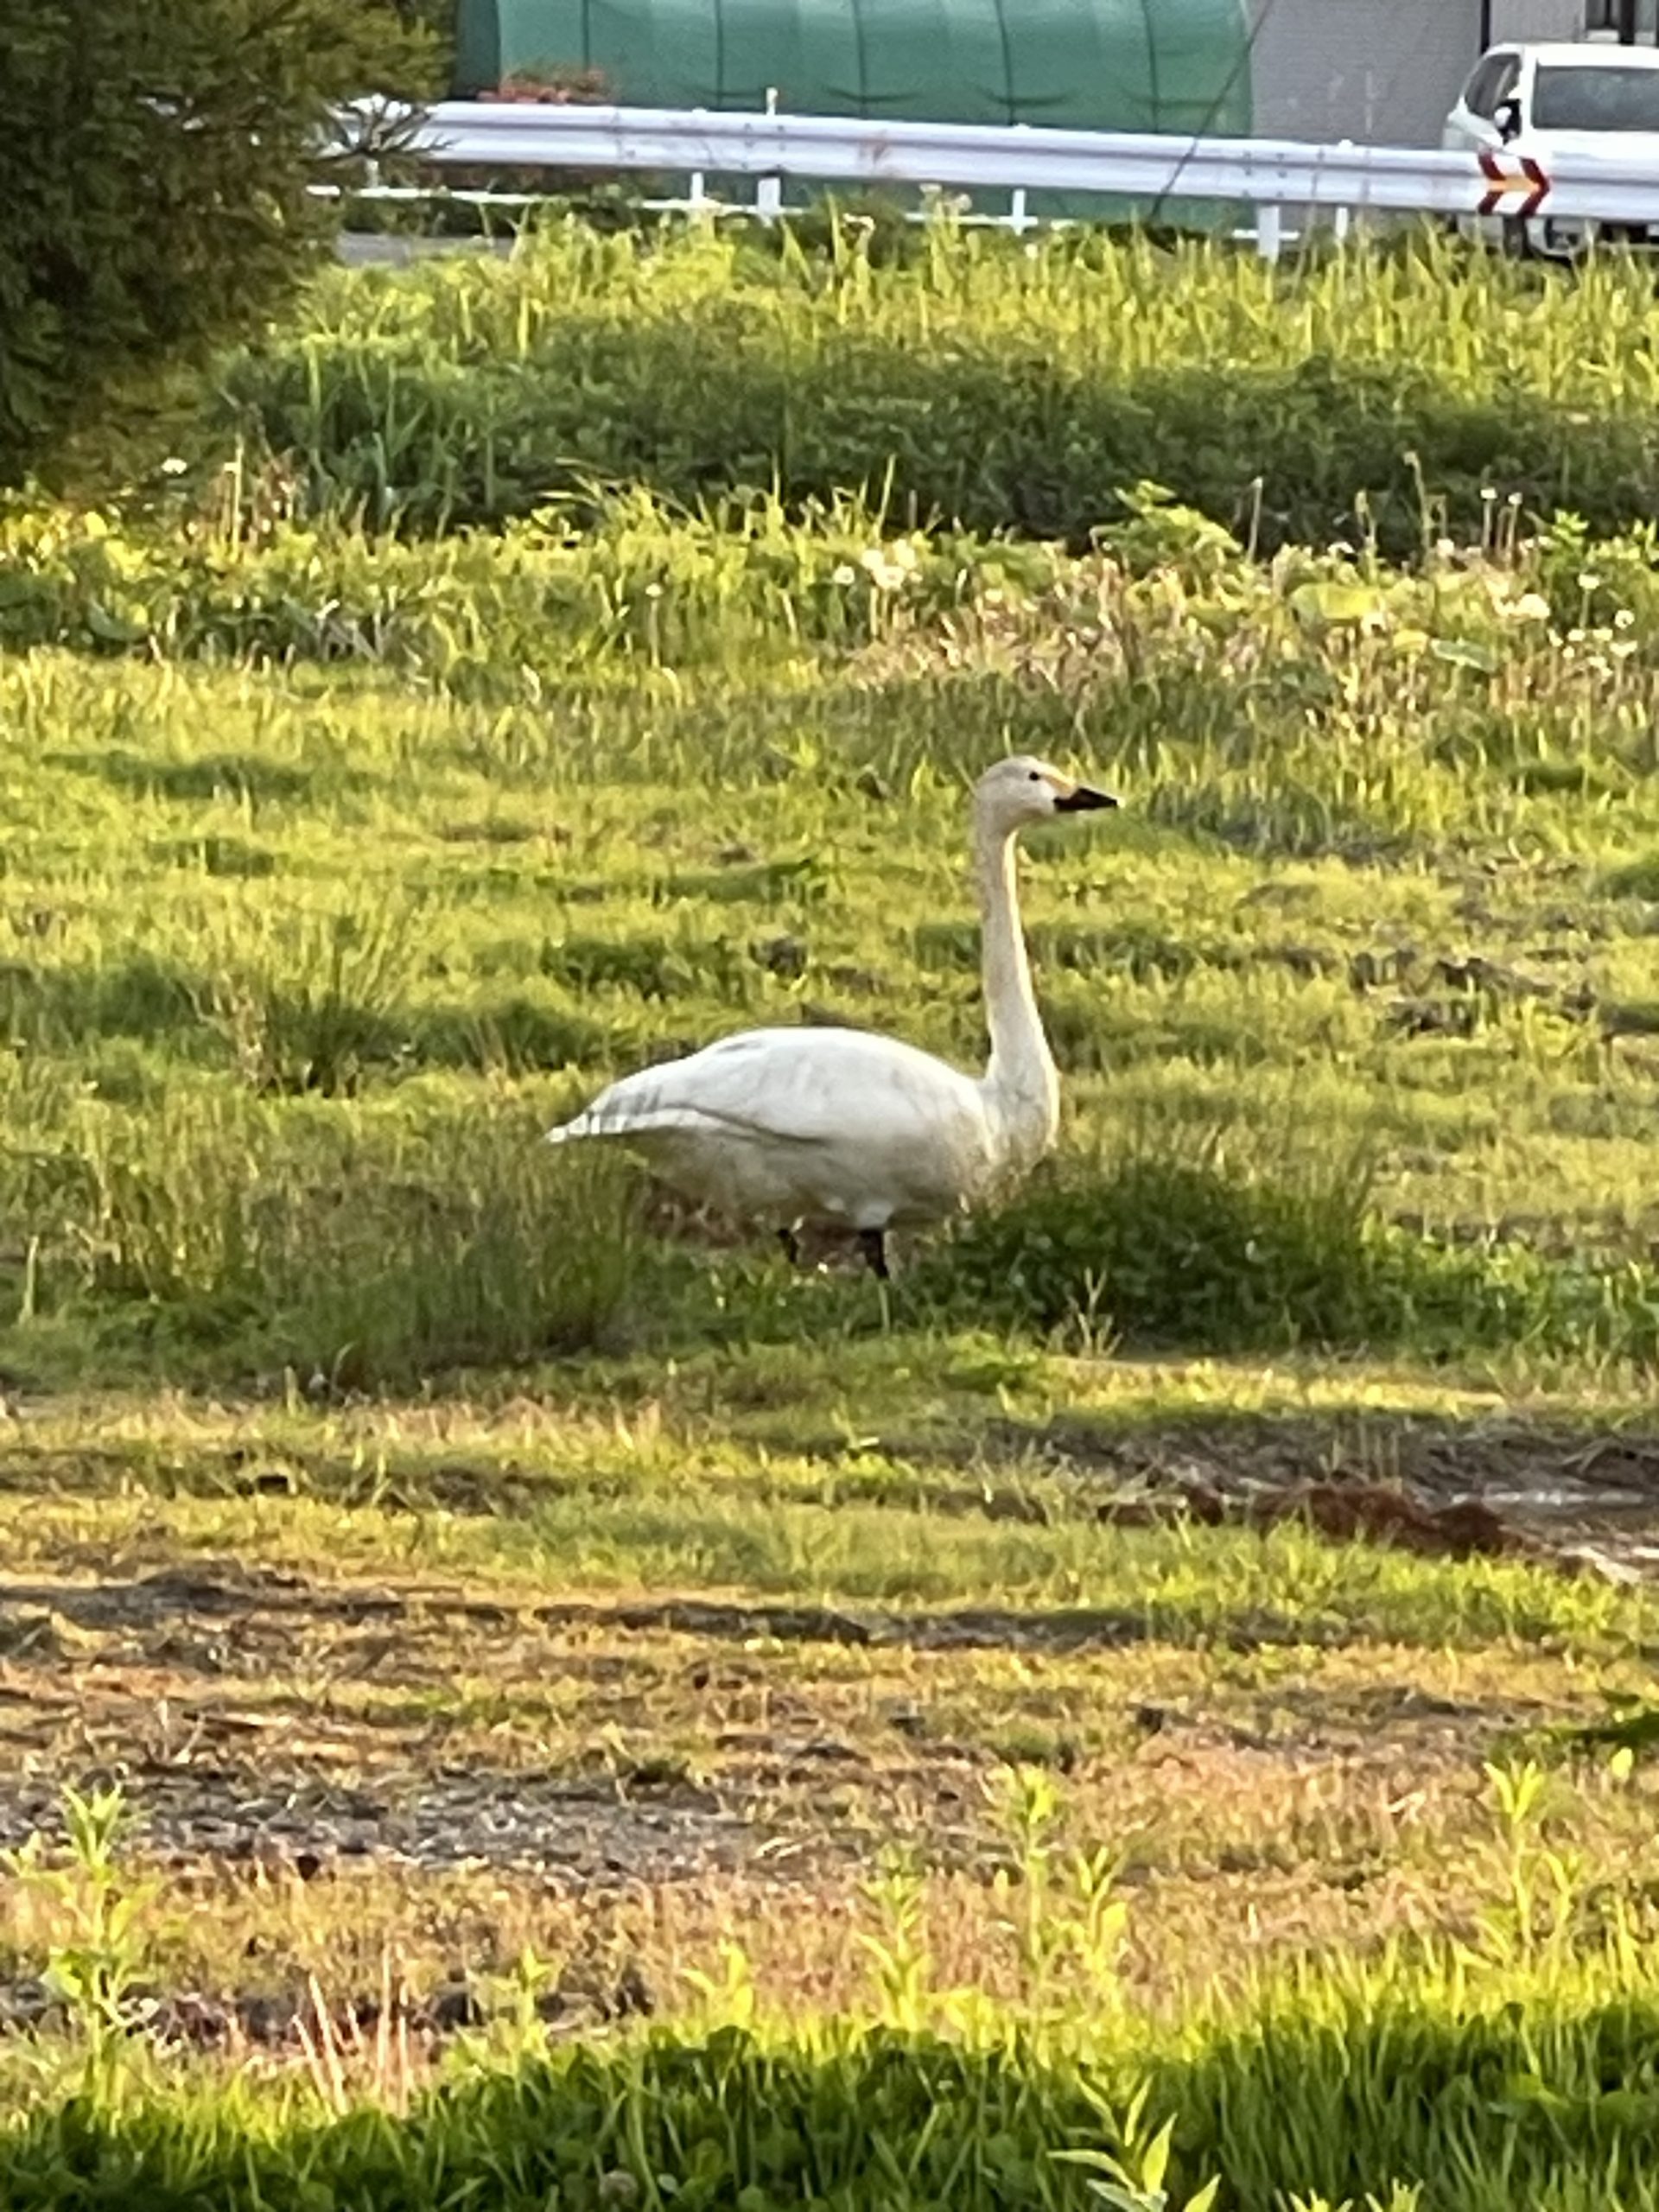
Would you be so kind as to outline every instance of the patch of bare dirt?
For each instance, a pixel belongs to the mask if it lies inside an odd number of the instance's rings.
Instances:
[[[254,1765],[194,1760],[171,1770],[142,1760],[85,1771],[73,1777],[82,1789],[119,1780],[134,1804],[147,1853],[176,1865],[208,1858],[310,1881],[348,1860],[371,1859],[431,1872],[483,1863],[505,1871],[535,1874],[575,1890],[690,1879],[747,1863],[766,1841],[769,1831],[714,1794],[683,1788],[642,1792],[503,1770],[379,1777],[365,1785],[336,1783],[288,1767],[273,1786]],[[60,1827],[58,1777],[0,1778],[0,1849],[14,1848],[35,1832],[51,1835]]]
[[[161,2045],[239,2056],[259,2051],[297,2056],[321,2047],[355,2052],[376,2037],[408,2038],[429,2056],[455,2035],[521,2015],[525,2001],[470,1978],[458,1978],[418,1992],[386,1978],[378,1990],[326,1996],[315,1986],[279,1990],[233,1990],[226,1993],[141,1986],[131,1992],[122,2007],[127,2029]],[[630,1961],[612,1978],[565,1973],[555,1984],[528,1997],[528,2007],[546,2027],[574,2035],[608,2023],[649,2016],[657,2009],[657,1996],[639,1963]],[[70,2025],[67,2010],[47,1979],[30,1974],[0,1978],[0,2034],[57,2033]]]
[[[1112,1434],[1084,1421],[999,1425],[995,1441],[1059,1471],[1112,1484],[1099,1509],[1103,1518],[1132,1523],[1178,1511],[1210,1524],[1300,1519],[1335,1541],[1366,1539],[1430,1556],[1509,1556],[1625,1582],[1659,1577],[1659,1435],[1626,1430],[1595,1436],[1509,1424],[1455,1424],[1397,1415],[1349,1423],[1272,1418],[1154,1433]]]

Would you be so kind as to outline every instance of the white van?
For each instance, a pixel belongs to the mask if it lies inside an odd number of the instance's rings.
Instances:
[[[1446,121],[1441,143],[1457,150],[1503,149],[1538,158],[1547,171],[1553,154],[1592,158],[1598,155],[1650,162],[1659,177],[1659,48],[1587,43],[1503,44],[1489,49],[1478,62]],[[1459,230],[1493,245],[1558,258],[1572,258],[1596,239],[1646,247],[1659,246],[1659,225],[1594,222],[1580,219],[1555,219],[1546,213],[1532,219],[1500,215],[1459,218]]]

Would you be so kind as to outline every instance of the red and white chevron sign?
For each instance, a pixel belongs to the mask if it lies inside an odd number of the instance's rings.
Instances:
[[[1537,160],[1530,156],[1506,155],[1491,150],[1481,150],[1479,164],[1489,186],[1478,207],[1480,214],[1511,213],[1525,219],[1537,213],[1550,189],[1550,179]]]

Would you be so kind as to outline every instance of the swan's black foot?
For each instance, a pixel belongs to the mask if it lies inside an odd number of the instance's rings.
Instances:
[[[790,1266],[795,1268],[799,1266],[801,1258],[800,1243],[797,1232],[792,1227],[783,1227],[777,1231],[778,1241]]]
[[[864,1258],[872,1273],[880,1280],[890,1280],[891,1272],[887,1249],[885,1232],[878,1228],[861,1230],[858,1234],[858,1243]]]

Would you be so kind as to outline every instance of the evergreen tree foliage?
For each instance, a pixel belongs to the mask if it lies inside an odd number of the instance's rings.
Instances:
[[[409,10],[377,0],[0,0],[0,483],[17,479],[120,390],[141,389],[148,374],[245,331],[278,307],[309,265],[328,229],[327,205],[308,195],[331,101],[359,90],[423,90],[434,73],[435,34]]]

